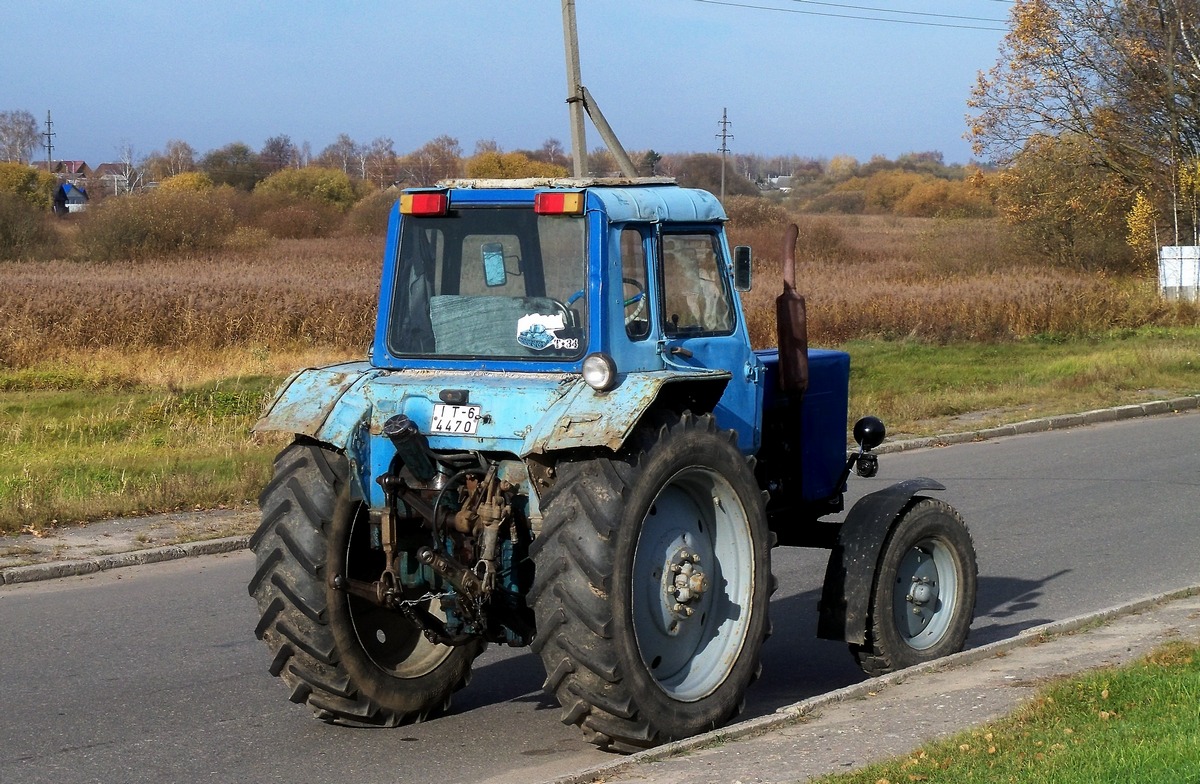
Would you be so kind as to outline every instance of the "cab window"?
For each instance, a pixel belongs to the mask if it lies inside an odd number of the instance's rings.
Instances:
[[[732,333],[734,327],[733,310],[730,293],[721,269],[724,263],[719,238],[715,233],[697,232],[693,233],[664,233],[660,242],[661,253],[663,316],[663,332],[667,337],[724,334]]]

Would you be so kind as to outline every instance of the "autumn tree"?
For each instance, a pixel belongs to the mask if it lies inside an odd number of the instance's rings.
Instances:
[[[1092,140],[1071,133],[1059,136],[1038,136],[1031,140],[995,178],[998,208],[1013,226],[1015,235],[1028,251],[1062,264],[1084,269],[1129,270],[1132,258],[1126,239],[1126,218],[1134,199],[1130,187],[1120,176],[1098,162]]]
[[[201,192],[210,190],[215,186],[209,175],[199,171],[189,171],[163,178],[159,184],[158,189],[162,191],[182,191]]]
[[[255,189],[255,194],[282,196],[286,200],[307,200],[327,204],[344,212],[357,201],[357,195],[349,175],[339,169],[311,166],[301,169],[282,169],[272,174],[260,182]]]
[[[392,139],[387,137],[378,137],[360,148],[360,174],[362,179],[373,183],[382,189],[396,181],[397,158],[394,148],[394,143]]]
[[[704,189],[716,194],[720,191],[722,160],[717,154],[696,154],[685,157],[679,164],[674,175],[680,184],[689,187]],[[735,171],[730,163],[725,162],[725,194],[730,195],[759,195],[758,188],[741,174]]]
[[[1044,150],[1040,137],[1071,138],[1076,150],[1083,143],[1091,162],[1108,169],[1132,186],[1176,194],[1179,166],[1200,154],[1200,4],[1187,0],[1014,0],[1009,27],[996,66],[979,76],[970,101],[969,131],[976,153],[1003,163],[1012,160],[1032,143]]]
[[[532,159],[522,152],[486,152],[469,159],[466,163],[466,175],[472,178],[497,178],[506,179],[540,177],[565,177],[568,173],[567,167]]]
[[[0,160],[11,162],[26,163],[31,162],[33,150],[37,147],[40,137],[37,121],[30,112],[22,110],[0,112]]]
[[[49,208],[53,192],[58,183],[54,175],[32,168],[24,163],[10,162],[0,162],[0,193],[5,193],[21,200],[31,206]]]

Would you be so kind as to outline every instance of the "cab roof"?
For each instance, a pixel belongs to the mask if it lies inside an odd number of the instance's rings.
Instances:
[[[612,178],[535,178],[513,179],[451,179],[439,181],[436,187],[440,189],[461,190],[584,190],[601,202],[610,221],[617,222],[629,221],[656,222],[667,220],[678,222],[722,222],[728,219],[719,199],[707,191],[679,186],[673,178],[657,177],[635,178],[616,177]]]

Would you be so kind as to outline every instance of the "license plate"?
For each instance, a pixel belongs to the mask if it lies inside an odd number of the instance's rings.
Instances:
[[[458,405],[434,404],[431,431],[438,433],[467,434],[475,434],[479,423],[481,406],[475,405]]]

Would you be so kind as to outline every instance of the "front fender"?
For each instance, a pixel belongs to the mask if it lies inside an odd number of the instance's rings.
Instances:
[[[818,637],[864,645],[872,589],[882,546],[894,522],[921,490],[945,490],[941,483],[927,478],[914,478],[864,496],[855,503],[842,526],[828,563],[822,595],[819,605]]]

